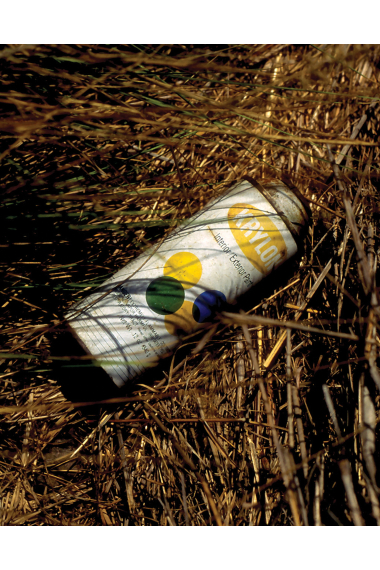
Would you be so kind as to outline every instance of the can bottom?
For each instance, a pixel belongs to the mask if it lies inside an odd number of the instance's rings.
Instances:
[[[52,340],[51,345],[51,355],[54,357],[53,364],[54,375],[65,398],[73,402],[93,402],[122,396],[123,390],[117,387],[103,368],[97,366],[95,362],[88,358],[89,356],[69,329],[59,333],[57,337]],[[62,360],[58,359],[62,356]]]

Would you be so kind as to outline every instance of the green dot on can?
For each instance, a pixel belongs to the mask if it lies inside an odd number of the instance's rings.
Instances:
[[[175,278],[167,276],[163,276],[152,281],[148,287],[146,293],[146,297],[147,303],[151,310],[160,315],[167,315],[175,313],[183,304],[185,295],[184,289],[181,283]]]

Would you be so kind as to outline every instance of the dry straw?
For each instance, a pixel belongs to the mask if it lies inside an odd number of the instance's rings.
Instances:
[[[0,243],[3,284],[0,301],[3,333],[0,378],[0,525],[163,525],[380,525],[377,436],[379,415],[378,318],[377,276],[379,215],[377,188],[379,173],[378,120],[379,46],[299,46],[277,45],[205,46],[11,46],[1,50],[0,133],[2,238]],[[242,177],[285,177],[303,193],[311,208],[311,223],[299,256],[221,316],[210,329],[188,337],[168,361],[126,395],[93,407],[90,392],[83,403],[72,404],[64,398],[54,377],[50,345],[65,310],[151,244],[166,236],[176,225]]]

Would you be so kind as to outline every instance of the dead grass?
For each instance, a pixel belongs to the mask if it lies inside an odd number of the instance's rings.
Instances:
[[[1,51],[0,140],[2,210],[1,268],[3,273],[1,328],[3,335],[0,378],[0,525],[380,525],[378,477],[376,472],[379,406],[377,266],[378,259],[379,97],[379,46],[243,46],[42,46],[7,46]],[[241,313],[224,314],[208,338],[188,337],[164,366],[156,370],[149,386],[139,386],[117,403],[88,408],[66,401],[54,380],[49,342],[65,310],[73,303],[235,181],[247,175],[287,177],[310,200],[312,215],[309,231],[299,256],[240,301]]]

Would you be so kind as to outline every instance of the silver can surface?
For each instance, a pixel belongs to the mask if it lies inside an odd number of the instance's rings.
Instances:
[[[213,320],[216,314],[280,266],[297,252],[297,239],[308,218],[307,213],[300,198],[281,181],[273,179],[260,182],[241,181],[225,194],[210,202],[204,209],[184,223],[158,246],[152,247],[107,280],[101,288],[72,307],[66,316],[70,331],[89,355],[93,356],[119,388],[154,365],[173,350],[183,334],[189,334]]]

